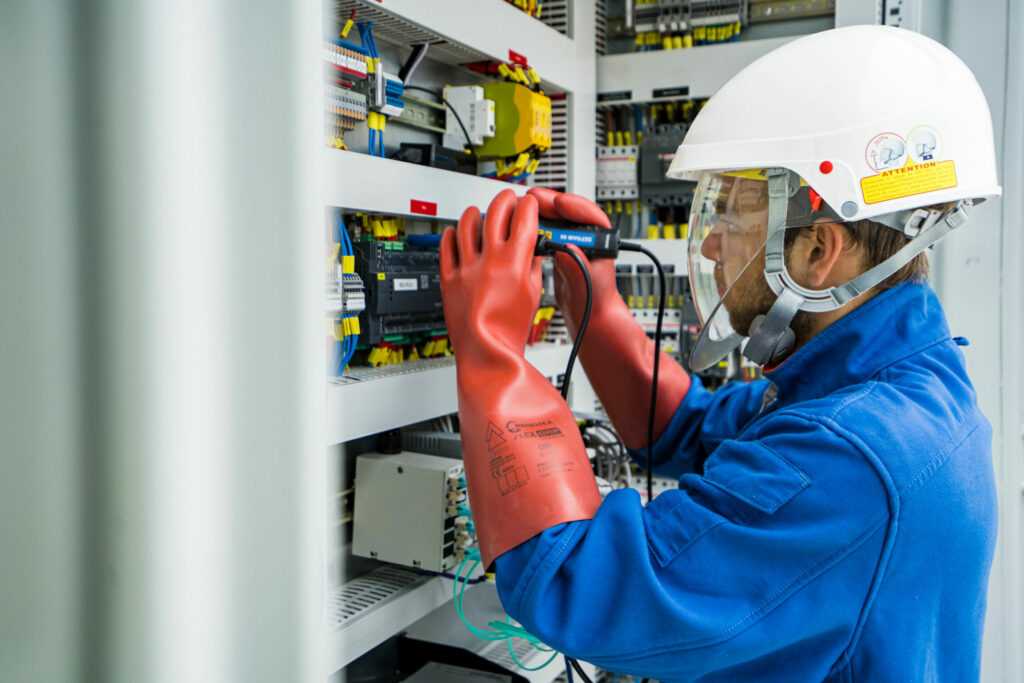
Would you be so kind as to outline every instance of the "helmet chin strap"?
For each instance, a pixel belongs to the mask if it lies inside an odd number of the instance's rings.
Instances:
[[[789,325],[805,301],[802,296],[782,283],[782,287],[771,286],[777,297],[766,315],[759,315],[754,318],[748,332],[749,340],[742,354],[761,366],[778,364],[790,354],[795,344],[795,334]],[[790,171],[780,168],[770,168],[767,177],[769,198],[767,236],[765,251],[766,260],[765,273],[770,285],[774,285],[770,273],[787,273],[784,258],[784,236],[789,196],[799,188],[799,180],[794,177],[794,184],[790,184]]]
[[[788,272],[784,258],[784,239],[788,197],[799,189],[799,179],[789,170],[778,168],[768,170],[769,207],[764,276],[777,298],[767,313],[755,317],[748,332],[749,340],[743,352],[746,357],[760,365],[777,365],[791,354],[796,340],[790,324],[798,311],[821,312],[836,310],[897,272],[916,256],[965,223],[973,203],[971,199],[960,200],[954,209],[947,213],[922,209],[917,209],[881,217],[890,228],[896,226],[911,239],[901,249],[884,261],[844,284],[825,290],[809,290],[796,283]]]
[[[767,314],[756,316],[751,323],[749,332],[750,338],[743,352],[744,356],[760,365],[777,365],[790,355],[795,345],[795,334],[789,325],[799,309],[803,300],[801,296],[786,288],[777,298]]]

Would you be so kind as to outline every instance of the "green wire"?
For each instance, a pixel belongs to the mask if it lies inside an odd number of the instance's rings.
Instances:
[[[459,618],[470,632],[477,637],[484,640],[505,640],[510,654],[518,667],[526,671],[537,671],[549,665],[559,654],[556,650],[542,646],[540,640],[521,627],[512,625],[508,615],[505,623],[493,621],[487,625],[496,630],[489,631],[475,627],[469,622],[464,613],[464,594],[470,577],[483,560],[479,553],[474,551],[466,554],[455,573],[453,584],[453,598]],[[528,641],[534,649],[544,652],[552,652],[551,657],[542,664],[534,668],[525,667],[518,659],[511,645],[511,640],[515,636]],[[472,559],[473,563],[463,577],[463,570]]]
[[[517,666],[526,671],[537,671],[544,668],[550,664],[559,654],[557,651],[554,651],[549,659],[542,664],[535,667],[527,667],[519,661],[512,647],[510,638],[506,642],[509,652]]]

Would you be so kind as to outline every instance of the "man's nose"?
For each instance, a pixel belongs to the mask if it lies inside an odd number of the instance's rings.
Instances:
[[[722,234],[721,223],[717,223],[702,243],[701,248],[701,254],[706,258],[716,262],[720,261],[722,245]]]

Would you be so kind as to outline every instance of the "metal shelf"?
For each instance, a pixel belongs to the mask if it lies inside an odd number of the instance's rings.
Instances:
[[[342,208],[380,213],[452,220],[457,220],[467,206],[476,205],[484,212],[492,199],[502,190],[510,188],[520,195],[526,193],[526,186],[351,152],[325,148],[324,155],[326,204]]]
[[[413,570],[391,565],[382,565],[364,575],[342,585],[331,592],[327,602],[328,617],[331,629],[328,646],[328,673],[333,673],[451,600],[453,581],[442,578],[422,575]],[[474,590],[472,585],[466,591]]]
[[[372,434],[456,412],[458,408],[454,358],[418,360],[379,368],[362,368],[347,372],[342,377],[328,379],[328,407],[327,446],[333,445]],[[538,344],[527,348],[526,357],[545,377],[554,378],[563,373],[571,350],[569,345]]]
[[[357,21],[373,21],[373,37],[406,46],[421,43],[430,43],[428,57],[452,64],[495,60],[507,62],[517,62],[524,58],[536,70],[546,84],[562,91],[575,90],[577,73],[577,48],[573,40],[509,4],[494,0],[336,0],[331,3],[332,16],[341,23],[348,19],[352,9],[357,9]]]
[[[652,102],[683,97],[696,98],[709,98],[728,80],[757,58],[802,36],[786,37],[743,41],[668,51],[658,51],[602,56],[597,58],[597,87],[599,104],[624,104],[636,102]],[[657,90],[666,92],[660,97],[656,96]]]

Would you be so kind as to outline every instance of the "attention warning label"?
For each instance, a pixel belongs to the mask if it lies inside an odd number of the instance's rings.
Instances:
[[[861,178],[861,185],[865,203],[871,204],[954,187],[958,184],[953,160],[939,162],[932,161],[916,164],[909,162],[903,167],[881,172],[877,175]]]

